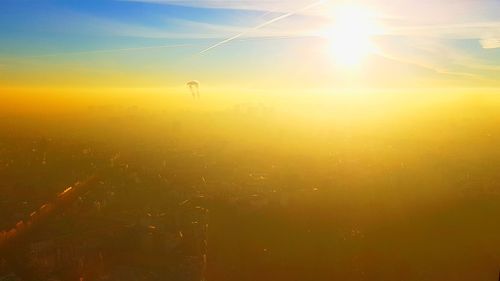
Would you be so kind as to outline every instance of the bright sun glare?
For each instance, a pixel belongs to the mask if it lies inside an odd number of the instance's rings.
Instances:
[[[353,67],[359,65],[367,55],[374,51],[374,47],[372,43],[372,38],[376,31],[376,24],[372,20],[370,11],[363,7],[352,5],[338,7],[334,9],[333,18],[333,22],[328,35],[330,42],[330,50],[336,62],[345,67]]]

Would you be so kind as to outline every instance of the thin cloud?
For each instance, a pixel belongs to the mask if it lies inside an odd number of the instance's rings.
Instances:
[[[311,35],[311,30],[306,28],[307,24],[302,23],[302,29],[297,28],[297,20],[288,20],[268,26],[269,22],[250,28],[245,28],[240,26],[226,25],[214,22],[200,22],[183,19],[176,19],[168,18],[167,28],[132,25],[103,19],[88,21],[98,23],[95,30],[101,27],[101,31],[112,35],[148,38],[197,39],[220,39],[221,41],[202,50],[201,54],[233,40],[268,38],[287,38],[298,36]],[[486,38],[500,38],[500,21],[478,21],[460,22],[461,18],[447,19],[437,23],[427,19],[416,20],[409,15],[401,14],[396,19],[382,13],[377,14],[380,21],[389,20],[386,25],[386,29],[382,36],[402,36],[410,39],[418,37],[426,38],[437,42],[441,39],[469,39],[478,40],[483,48],[498,48],[499,43],[497,39],[482,39]],[[305,11],[289,10],[300,4],[304,5],[310,3],[306,1],[239,1],[223,1],[201,0],[197,1],[149,0],[125,0],[129,2],[143,2],[159,4],[177,5],[206,8],[223,9],[258,10],[267,12],[266,16],[284,11],[289,11],[270,20],[272,24],[287,17],[290,13],[301,14]],[[474,60],[470,55],[462,56],[446,51],[445,54],[453,54],[454,58],[447,58],[429,54],[429,59],[438,58],[439,66],[426,64],[421,58],[408,58],[404,55],[386,53],[387,57],[430,69],[437,73],[468,77],[477,77],[473,70],[485,70],[496,71],[496,68],[481,61]],[[451,71],[453,64],[468,68],[472,72]],[[306,21],[314,21],[315,17],[308,17]],[[431,51],[437,52],[435,47],[430,46]],[[323,28],[329,28],[325,22]],[[160,48],[163,46],[154,46],[152,48]]]
[[[429,70],[437,74],[440,74],[452,76],[472,79],[491,82],[492,81],[478,74],[466,72],[453,71],[441,66],[436,65],[429,63],[424,62],[420,60],[402,56],[397,56],[389,53],[383,52],[377,52],[377,55],[389,60],[395,61],[400,63],[412,65],[425,69]]]
[[[425,1],[402,0],[395,3],[388,1],[373,1],[367,0],[366,4],[375,8],[378,20],[384,23],[386,30],[384,35],[434,37],[448,39],[469,39],[500,38],[500,20],[498,16],[484,15],[489,11],[500,10],[500,2],[487,0],[481,1],[481,5],[476,2],[459,0]],[[275,0],[145,0],[118,0],[121,1],[184,6],[199,8],[246,10],[253,10],[288,14],[306,5],[311,1],[303,0],[293,0],[287,1]],[[310,23],[319,18],[330,18],[332,16],[327,12],[335,6],[335,1],[323,1],[329,4],[317,9],[311,9],[307,11],[295,12],[295,14],[301,14],[308,13]],[[288,32],[284,26],[280,31]],[[284,34],[274,34],[279,37]]]
[[[124,52],[133,51],[150,50],[157,49],[165,49],[178,48],[199,46],[195,44],[176,44],[172,45],[167,45],[151,46],[143,47],[125,48],[113,49],[93,50],[77,52],[67,52],[50,54],[40,55],[28,56],[24,58],[34,58],[55,57],[60,56],[83,55],[91,54],[110,53]]]
[[[487,77],[497,73],[500,69],[494,62],[481,55],[481,50],[472,51],[463,49],[450,43],[446,40],[437,40],[434,38],[404,38],[404,43],[392,42],[380,42],[377,54],[387,59],[428,69],[438,74],[442,74],[485,81],[492,82]]]
[[[233,34],[241,33],[249,29],[244,27],[232,25],[175,18],[166,18],[163,25],[150,26],[113,20],[108,18],[76,13],[53,18],[51,24],[46,28],[61,33],[101,35],[121,37],[147,38],[154,39],[177,39],[182,40],[211,39],[223,39]],[[250,37],[255,38],[293,36],[293,35],[302,36],[311,31],[297,22],[287,22],[287,25],[277,26],[256,31],[243,37]]]
[[[482,48],[487,49],[493,49],[500,48],[500,38],[491,38],[487,39],[481,39],[480,41],[480,45],[481,43]]]
[[[283,15],[281,15],[254,27],[242,32],[222,41],[215,44],[201,51],[200,54],[206,53],[207,52],[217,47],[227,43],[241,37],[250,32],[258,30],[276,22],[282,20],[300,12],[304,11],[319,5],[325,2],[325,0],[321,0],[316,2],[315,2],[305,6],[295,11],[290,12]]]
[[[301,0],[289,0],[285,1],[281,0],[213,0],[117,0],[124,2],[138,2],[156,4],[174,5],[181,6],[200,8],[219,9],[242,10],[265,11],[288,12],[292,9],[302,6],[308,2]]]
[[[261,38],[266,38],[295,37],[310,36],[315,31],[313,26],[309,27],[306,27],[298,22],[293,21],[289,21],[284,24],[275,24],[271,26],[268,26],[264,29],[258,29],[232,25],[217,24],[181,19],[168,19],[166,22],[170,25],[175,25],[180,27],[184,30],[197,30],[203,33],[205,38],[210,37],[214,39],[224,39],[232,36],[235,34],[245,33],[239,37],[252,39]],[[261,16],[261,22],[270,17]],[[250,28],[253,32],[248,32]]]
[[[416,36],[423,37],[431,37],[447,39],[480,39],[489,36],[500,37],[500,21],[493,21],[489,22],[475,22],[447,24],[409,25],[403,27],[387,26],[386,35]]]

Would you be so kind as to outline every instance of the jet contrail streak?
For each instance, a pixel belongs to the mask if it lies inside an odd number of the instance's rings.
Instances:
[[[129,51],[146,50],[153,49],[174,48],[180,47],[197,46],[194,44],[179,44],[175,45],[163,45],[159,46],[139,47],[132,48],[110,49],[99,50],[87,51],[76,52],[60,53],[43,55],[39,55],[29,56],[25,58],[35,58],[52,57],[68,55],[75,55],[90,54],[107,53],[120,52]]]
[[[202,54],[207,52],[219,46],[234,40],[250,32],[255,31],[264,27],[271,24],[291,16],[319,5],[325,2],[327,0],[322,0],[315,2],[299,9],[282,15],[272,19],[268,21],[249,29],[243,32],[226,39],[215,44],[199,52],[199,54]]]

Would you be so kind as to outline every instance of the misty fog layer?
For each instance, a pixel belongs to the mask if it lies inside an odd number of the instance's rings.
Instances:
[[[90,196],[99,203],[103,217],[134,222],[130,213],[145,214],[165,213],[186,200],[203,197],[202,206],[210,211],[206,273],[209,280],[495,280],[500,260],[500,203],[500,148],[500,117],[496,105],[500,102],[490,95],[473,93],[453,96],[438,93],[408,97],[404,93],[360,98],[351,96],[325,98],[311,95],[310,99],[257,98],[214,102],[215,97],[205,97],[193,102],[190,96],[163,99],[159,94],[135,93],[116,99],[93,99],[82,95],[58,103],[56,97],[38,106],[27,99],[10,99],[13,108],[26,103],[25,112],[3,111],[0,121],[0,228],[7,229],[76,180],[81,180],[97,172],[117,167],[102,183],[104,190]]]

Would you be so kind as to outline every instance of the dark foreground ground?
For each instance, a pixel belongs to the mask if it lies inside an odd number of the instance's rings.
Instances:
[[[0,229],[7,229],[71,184],[102,170],[105,174],[99,185],[33,235],[17,253],[39,280],[121,280],[200,280],[202,276],[214,281],[245,280],[497,280],[500,262],[500,116],[494,106],[486,102],[462,100],[376,117],[364,113],[338,116],[333,111],[328,118],[283,117],[280,112],[264,107],[243,105],[226,111],[165,113],[129,108],[122,109],[90,108],[85,114],[41,115],[4,115],[0,121]],[[17,280],[5,260],[0,263],[0,280]]]

